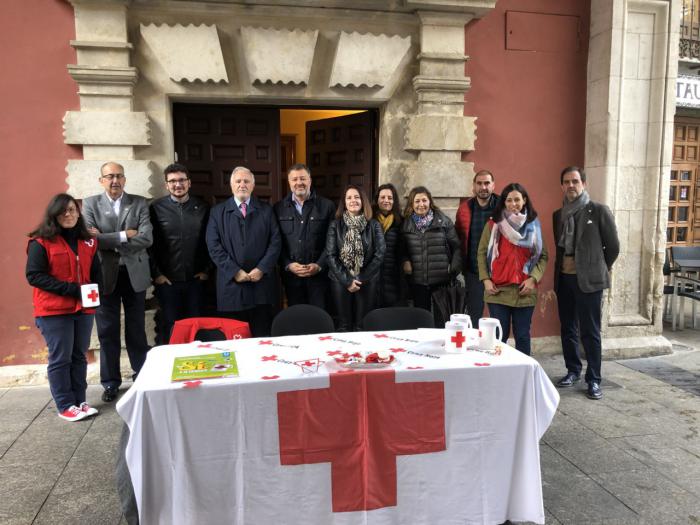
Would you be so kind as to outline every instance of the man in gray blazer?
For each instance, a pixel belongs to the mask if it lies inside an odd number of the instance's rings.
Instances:
[[[97,237],[104,284],[101,305],[96,312],[96,318],[100,348],[100,368],[101,382],[104,389],[102,400],[108,403],[116,399],[121,380],[120,365],[121,342],[120,335],[120,311],[123,303],[125,314],[125,335],[127,352],[135,378],[144,363],[148,347],[145,331],[145,292],[151,281],[147,249],[152,243],[152,230],[147,201],[142,197],[125,193],[124,188],[126,182],[123,165],[113,162],[107,162],[101,167],[99,180],[106,192],[84,199],[82,212],[89,231]]]
[[[584,170],[573,165],[561,171],[560,180],[564,196],[563,207],[554,212],[553,220],[554,238],[557,245],[554,284],[558,300],[558,307],[561,326],[561,340],[567,374],[556,384],[560,387],[569,387],[579,381],[582,365],[579,355],[579,335],[586,354],[587,366],[585,376],[587,384],[587,394],[590,399],[602,398],[601,381],[601,323],[603,290],[610,287],[609,272],[619,253],[619,242],[614,218],[608,207],[590,200],[586,187],[586,176]]]

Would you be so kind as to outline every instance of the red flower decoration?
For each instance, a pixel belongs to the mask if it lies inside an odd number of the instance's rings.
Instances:
[[[474,363],[475,366],[490,366],[490,363],[486,362],[482,362],[478,363]]]
[[[261,379],[266,380],[272,380],[277,379],[281,376],[277,375],[274,375],[270,376],[262,376]]]
[[[278,358],[277,357],[276,355],[272,355],[268,356],[263,356],[261,359],[261,361],[265,362],[266,361],[274,361]]]
[[[202,383],[202,381],[201,380],[197,380],[195,381],[187,381],[182,384],[182,387],[191,389],[199,387]]]

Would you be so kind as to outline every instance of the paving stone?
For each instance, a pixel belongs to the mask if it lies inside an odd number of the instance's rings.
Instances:
[[[33,523],[37,525],[73,524],[78,525],[114,525],[120,522],[121,514],[118,498],[115,490],[87,491],[83,488],[90,485],[83,485],[73,486],[71,491],[67,493],[61,492],[53,492],[47,500]]]
[[[700,514],[700,499],[695,495],[685,490],[651,468],[645,468],[637,471],[617,472],[607,472],[592,476],[604,488],[646,520],[658,520],[658,523],[668,524],[673,523],[692,523],[691,517]]]
[[[61,471],[38,463],[29,468],[22,464],[8,464],[0,460],[0,523],[19,523],[26,524],[31,523],[49,494],[59,476]]]

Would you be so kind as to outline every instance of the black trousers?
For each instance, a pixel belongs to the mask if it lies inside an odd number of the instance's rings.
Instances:
[[[269,337],[271,333],[272,315],[272,305],[256,305],[255,307],[243,310],[235,311],[220,312],[221,317],[247,322],[251,332],[252,337]]]
[[[120,319],[121,307],[123,303],[125,315],[125,341],[128,355],[135,379],[145,361],[149,348],[145,332],[145,291],[135,292],[132,288],[126,267],[120,266],[118,278],[115,289],[112,293],[101,297],[101,304],[96,313],[96,321],[100,346],[100,372],[102,387],[118,389],[122,381],[120,369],[121,340],[120,335],[121,328]]]
[[[478,327],[479,319],[483,317],[484,307],[484,285],[479,279],[477,274],[472,273],[468,271],[464,271],[465,286],[467,290],[467,310],[472,322],[472,327]]]
[[[288,306],[299,304],[308,304],[316,306],[323,309],[327,309],[327,296],[329,284],[329,280],[327,274],[323,272],[310,277],[298,277],[286,271],[283,279]]]
[[[602,290],[590,293],[583,292],[579,287],[576,275],[560,274],[557,292],[559,317],[561,325],[561,341],[565,363],[568,371],[580,375],[582,368],[579,350],[579,337],[585,351],[587,363],[585,381],[601,382],[601,371],[602,347],[601,342]]]
[[[337,329],[340,332],[357,331],[361,330],[362,320],[367,313],[375,308],[377,299],[378,289],[378,279],[364,282],[359,291],[351,293],[340,283],[335,281],[331,281],[331,293],[338,315],[337,320],[338,324]]]
[[[193,317],[200,317],[203,311],[205,287],[205,282],[198,279],[193,279],[189,281],[175,282],[168,284],[156,285],[154,291],[161,309],[161,317],[155,342],[159,345],[168,344],[174,323],[178,320]]]

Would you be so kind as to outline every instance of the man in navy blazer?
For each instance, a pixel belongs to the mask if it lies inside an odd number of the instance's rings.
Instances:
[[[212,209],[207,227],[206,240],[210,256],[217,268],[217,307],[222,314],[249,323],[252,335],[256,337],[269,336],[272,317],[272,306],[277,300],[275,268],[281,249],[281,241],[277,223],[271,206],[252,196],[255,184],[253,172],[244,167],[236,167],[231,174],[230,183],[233,196]]]
[[[564,194],[563,208],[555,211],[553,217],[554,239],[556,243],[555,283],[561,327],[561,339],[564,358],[568,373],[556,383],[560,387],[569,387],[579,381],[582,368],[578,347],[580,339],[586,354],[587,365],[585,376],[588,397],[593,400],[602,398],[601,381],[601,365],[602,353],[601,332],[602,298],[603,290],[610,287],[609,273],[619,253],[619,240],[613,215],[608,207],[590,200],[586,188],[586,176],[584,170],[575,166],[564,168],[560,175],[561,188]]]
[[[142,197],[125,193],[124,188],[126,181],[123,166],[115,162],[107,162],[101,167],[99,180],[106,192],[83,199],[82,212],[89,231],[97,237],[104,284],[101,304],[96,313],[97,330],[100,343],[100,376],[104,390],[102,400],[109,403],[116,398],[121,381],[120,364],[121,345],[120,332],[121,305],[124,304],[126,349],[135,378],[144,363],[148,347],[145,331],[145,293],[151,281],[147,249],[152,243],[152,231],[147,201]]]

